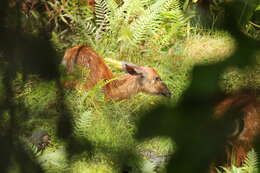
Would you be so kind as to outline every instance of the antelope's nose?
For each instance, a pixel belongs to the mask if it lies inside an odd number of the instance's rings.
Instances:
[[[165,91],[161,94],[164,96],[170,98],[171,97],[171,93],[168,89],[167,91]]]
[[[171,92],[166,85],[165,86],[162,92],[161,91],[161,95],[162,95],[169,98],[171,97]]]

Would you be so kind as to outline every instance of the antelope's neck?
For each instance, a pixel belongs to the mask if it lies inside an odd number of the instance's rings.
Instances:
[[[104,89],[106,97],[113,100],[120,100],[129,98],[134,95],[141,91],[141,88],[138,79],[138,77],[133,75],[126,74],[122,76],[119,79],[112,81],[106,85]]]

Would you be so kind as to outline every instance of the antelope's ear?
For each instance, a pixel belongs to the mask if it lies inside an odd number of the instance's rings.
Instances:
[[[143,75],[141,67],[138,66],[130,63],[124,62],[123,61],[122,66],[123,70],[128,73],[132,75]]]

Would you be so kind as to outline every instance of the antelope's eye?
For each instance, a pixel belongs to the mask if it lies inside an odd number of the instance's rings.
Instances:
[[[161,78],[159,77],[155,77],[156,82],[157,81],[161,81]]]
[[[141,79],[144,79],[146,77],[144,75],[140,75]]]

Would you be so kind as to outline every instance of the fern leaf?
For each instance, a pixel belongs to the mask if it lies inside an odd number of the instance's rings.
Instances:
[[[86,135],[88,128],[91,124],[91,113],[90,111],[86,111],[84,112],[80,115],[80,116],[75,122],[74,130],[75,128],[74,134],[77,136],[84,137]]]
[[[258,168],[257,154],[253,149],[250,151],[249,151],[245,160],[242,167],[245,172],[248,173],[257,173],[258,171],[257,167]]]
[[[107,0],[107,8],[110,13],[112,13],[112,15],[115,13],[118,8],[118,4],[113,0]]]
[[[220,167],[224,170],[222,171],[220,171],[220,170],[216,168],[217,172],[218,173],[257,173],[258,171],[258,167],[257,154],[253,149],[249,152],[248,152],[247,156],[242,166],[243,167],[236,167],[236,166],[232,164],[230,168]]]
[[[84,31],[88,33],[90,35],[94,35],[94,33],[95,33],[97,28],[92,24],[94,23],[88,22],[85,24],[84,25]]]
[[[97,26],[101,27],[103,29],[107,27],[108,21],[108,16],[107,18],[109,11],[109,9],[108,11],[106,0],[96,0],[95,3],[95,10],[96,22]]]
[[[145,15],[140,16],[131,26],[132,31],[133,35],[133,39],[132,41],[135,45],[140,43],[141,41],[146,39],[148,38],[147,35],[152,32],[156,32],[156,29],[159,27],[161,18],[160,14],[165,11],[167,11],[170,9],[176,9],[178,13],[176,15],[176,19],[177,17],[178,21],[182,21],[183,19],[183,15],[182,15],[178,1],[179,0],[159,0],[161,1],[157,1],[149,7],[146,10],[144,14]]]
[[[222,172],[219,168],[215,168],[216,172],[218,173],[222,173]]]

